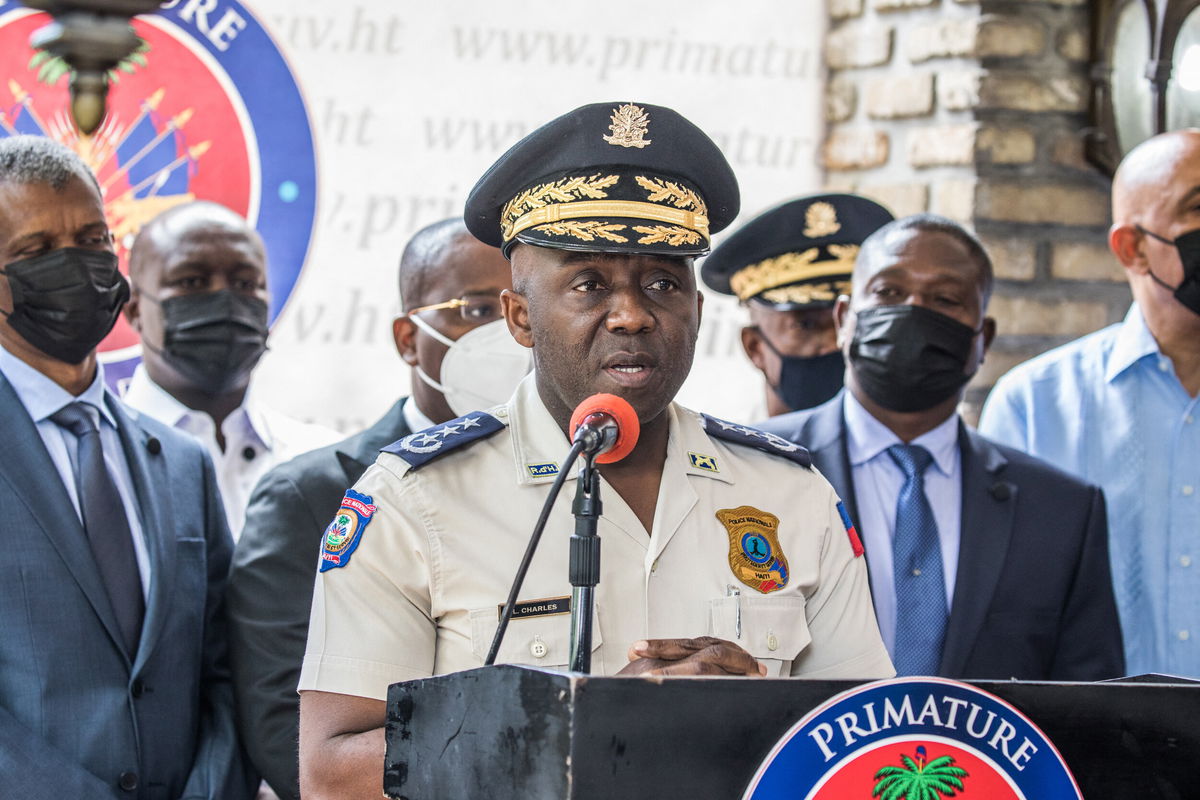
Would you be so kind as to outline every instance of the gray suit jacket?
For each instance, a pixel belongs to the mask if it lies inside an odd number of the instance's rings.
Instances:
[[[1088,681],[1112,678],[1124,674],[1124,660],[1108,557],[1106,512],[1101,490],[1024,453],[991,442],[960,422],[959,441],[963,478],[960,556],[939,674],[951,678]],[[844,391],[818,408],[775,417],[759,427],[807,447],[816,466],[842,498],[854,522],[858,517],[842,407]]]
[[[152,566],[150,591],[139,647],[131,660],[123,646],[111,606],[71,500],[34,424],[7,380],[0,374],[0,419],[4,420],[4,456],[0,460],[0,519],[8,520],[4,533],[7,573],[0,586],[0,771],[3,795],[25,799],[116,798],[233,800],[254,796],[235,730],[222,599],[232,546],[209,457],[196,442],[151,420],[135,417],[117,399],[107,396],[131,473]]]
[[[313,589],[324,530],[340,506],[344,493],[374,462],[380,449],[411,432],[402,414],[403,399],[370,428],[339,443],[306,453],[273,468],[258,483],[249,503],[246,522],[235,553],[229,593],[232,654],[239,724],[253,762],[282,800],[298,797],[298,681],[305,648]]]

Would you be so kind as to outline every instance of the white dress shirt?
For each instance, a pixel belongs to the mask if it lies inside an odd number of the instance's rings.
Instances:
[[[53,422],[49,417],[74,401],[84,403],[98,427],[104,460],[120,495],[130,528],[144,597],[148,600],[151,572],[151,566],[132,478],[116,426],[116,421],[107,407],[103,368],[99,362],[93,382],[79,396],[73,396],[47,376],[0,346],[0,369],[34,422],[50,457],[60,476],[79,519],[83,523],[76,484],[74,463],[77,459],[78,441],[75,435]]]
[[[434,426],[435,423],[418,408],[415,399],[411,397],[402,405],[402,415],[411,432],[421,431]]]
[[[235,541],[240,537],[250,496],[258,480],[273,466],[308,451],[341,440],[342,435],[331,429],[297,421],[254,401],[252,388],[248,391],[242,404],[224,420],[221,426],[226,448],[222,451],[217,441],[215,423],[207,413],[189,408],[151,380],[143,365],[138,365],[123,398],[127,405],[167,425],[189,433],[206,447],[212,459],[230,530]]]
[[[859,519],[855,520],[865,547],[876,615],[882,637],[890,655],[894,655],[897,606],[893,570],[893,548],[897,502],[905,480],[904,473],[887,452],[890,446],[904,442],[869,412],[846,390],[843,410],[848,436],[847,444]],[[948,609],[952,601],[960,546],[962,494],[961,454],[958,445],[958,415],[951,415],[945,422],[909,443],[925,447],[934,459],[924,474],[925,493],[934,514],[941,551]]]

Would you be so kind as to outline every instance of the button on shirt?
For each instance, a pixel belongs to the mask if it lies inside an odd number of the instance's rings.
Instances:
[[[1161,353],[1135,302],[1124,321],[1042,355],[1014,369],[997,383],[983,410],[980,429],[987,437],[1029,452],[1102,487],[1107,498],[1111,566],[1130,675],[1151,671],[1200,678],[1200,571],[1195,564],[1200,547],[1200,399],[1189,397],[1175,373],[1171,360]]]
[[[73,396],[44,374],[0,347],[0,369],[34,422],[48,453],[58,472],[82,526],[82,517],[76,483],[74,463],[78,447],[77,437],[49,419],[53,414],[73,402],[85,403],[98,426],[105,463],[121,497],[129,524],[144,598],[148,598],[151,574],[151,565],[142,527],[134,486],[115,421],[107,406],[102,365],[98,363],[95,377],[90,385],[78,396]]]
[[[856,522],[866,550],[874,604],[881,635],[890,654],[894,654],[896,623],[896,602],[893,569],[893,546],[898,497],[905,480],[904,473],[887,452],[888,447],[902,442],[891,430],[873,416],[847,390],[844,394],[844,414],[848,435],[847,445],[859,518]],[[924,473],[924,486],[938,529],[948,609],[952,601],[960,544],[962,489],[961,456],[958,444],[958,416],[954,414],[943,423],[909,443],[925,447],[935,459]]]
[[[737,642],[777,674],[860,679],[894,674],[874,621],[864,561],[854,557],[832,487],[818,474],[782,458],[708,436],[698,414],[672,404],[667,453],[651,532],[602,478],[601,579],[597,589],[592,665],[597,674],[614,674],[626,665],[628,646],[641,639],[712,635]],[[494,411],[506,428],[413,469],[399,456],[384,452],[355,486],[376,508],[347,564],[318,574],[308,642],[299,688],[384,699],[389,683],[482,666],[497,626],[499,613],[537,517],[570,443],[539,399],[533,376],[524,380],[510,404]],[[567,571],[575,474],[573,469],[552,513],[518,601],[532,612],[513,618],[496,661],[562,667],[568,663],[570,617],[564,601],[572,593]],[[739,581],[730,567],[731,540],[716,512],[747,506],[779,517],[777,539],[791,570],[785,587],[765,594]],[[462,434],[461,421],[412,435],[413,447],[429,448]]]
[[[249,390],[243,403],[223,421],[221,428],[225,441],[224,451],[218,445],[214,420],[206,413],[189,408],[152,381],[143,366],[139,365],[134,372],[123,399],[129,406],[167,425],[187,432],[206,447],[212,460],[229,527],[235,541],[240,537],[250,496],[258,480],[274,465],[308,451],[341,440],[341,435],[332,430],[294,420],[257,403]]]

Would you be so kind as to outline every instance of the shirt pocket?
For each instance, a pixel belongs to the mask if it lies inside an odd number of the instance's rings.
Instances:
[[[760,597],[741,595],[725,597],[711,601],[711,635],[737,644],[768,667],[768,677],[790,674],[790,663],[812,642],[805,614],[805,599],[799,596],[775,597]]]
[[[570,629],[571,615],[567,613],[523,618],[510,620],[496,658],[495,664],[508,663],[550,668],[568,668],[570,661]],[[469,611],[473,653],[481,665],[485,661],[499,621],[499,613],[496,606]],[[603,674],[603,665],[599,651],[603,641],[600,630],[599,609],[593,616],[592,637],[592,673]]]

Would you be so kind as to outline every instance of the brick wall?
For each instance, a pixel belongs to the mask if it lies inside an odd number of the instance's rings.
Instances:
[[[1121,270],[1105,246],[1109,215],[1108,179],[1083,159],[1083,136],[1087,126],[1090,9],[1084,0],[967,0],[829,0],[830,26],[826,44],[827,84],[825,110],[828,131],[821,153],[828,189],[861,193],[885,204],[899,216],[929,210],[966,223],[979,234],[995,261],[998,281],[990,312],[998,320],[999,336],[967,395],[967,416],[972,419],[997,376],[1028,357],[1121,319],[1131,299]]]

